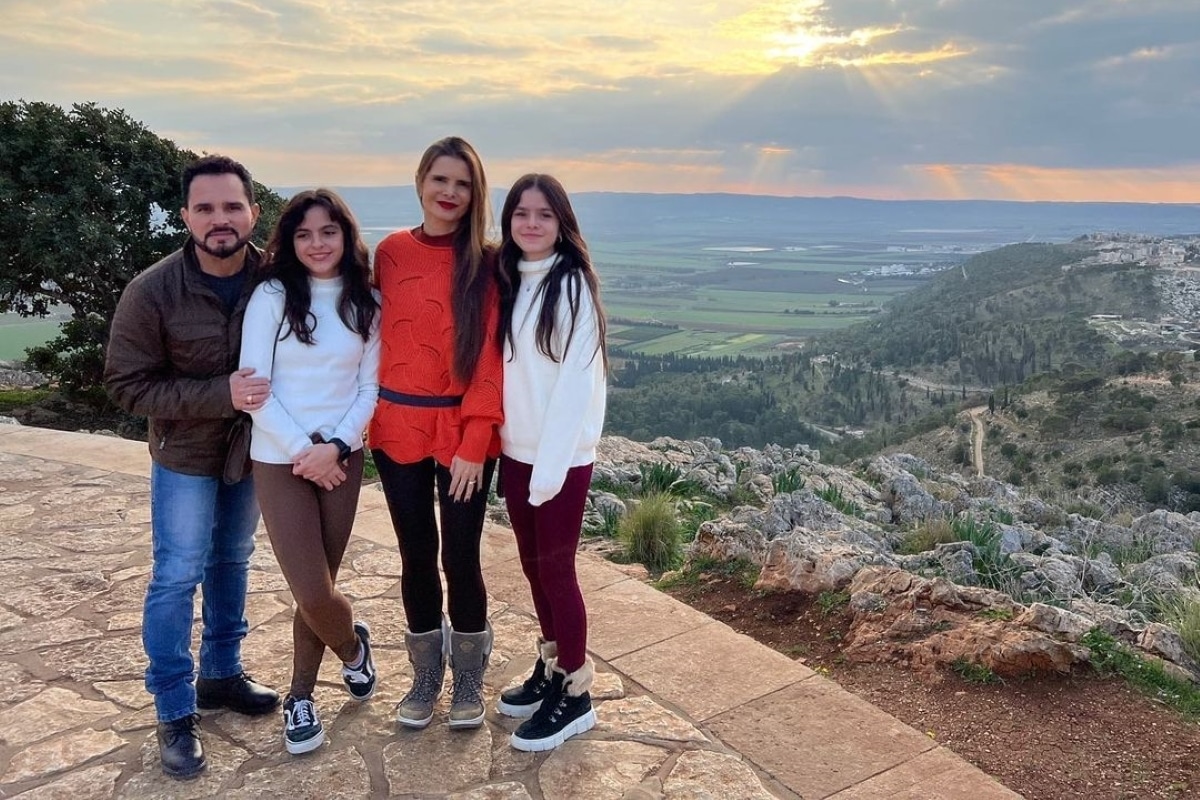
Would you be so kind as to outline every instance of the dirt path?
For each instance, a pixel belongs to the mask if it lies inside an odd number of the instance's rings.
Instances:
[[[973,461],[977,476],[985,476],[982,448],[984,435],[984,428],[981,416],[987,409],[986,405],[969,409],[972,425]]]

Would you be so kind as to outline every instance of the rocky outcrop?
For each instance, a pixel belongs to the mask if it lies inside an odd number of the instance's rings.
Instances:
[[[699,526],[686,554],[688,559],[744,559],[760,567],[757,588],[815,593],[845,590],[867,594],[854,608],[904,608],[906,602],[938,598],[937,612],[913,605],[905,616],[890,616],[879,610],[857,617],[854,651],[859,656],[904,660],[923,670],[970,658],[1001,675],[1070,670],[1087,652],[1077,644],[1081,630],[1099,628],[1176,666],[1184,674],[1200,676],[1193,659],[1143,614],[1153,601],[1198,597],[1200,513],[1150,512],[1124,525],[1072,515],[1050,502],[993,478],[940,473],[920,458],[902,453],[876,457],[855,472],[821,463],[818,453],[805,447],[724,450],[718,439],[685,442],[663,437],[645,445],[610,436],[601,443],[596,471],[604,491],[594,492],[587,511],[591,521],[625,512],[618,492],[636,493],[644,464],[672,465],[688,483],[718,503],[741,503],[728,512]],[[909,582],[895,598],[859,585],[870,576],[878,583],[884,574],[891,588]],[[983,608],[1007,609],[980,617]]]
[[[944,670],[965,664],[980,665],[999,677],[1016,677],[1039,673],[1067,673],[1088,660],[1088,649],[1072,642],[1091,628],[1077,615],[1059,617],[1045,607],[1025,609],[1003,593],[978,587],[962,587],[942,578],[925,579],[898,569],[869,567],[858,572],[850,586],[853,619],[843,652],[850,660],[900,662],[936,680]]]

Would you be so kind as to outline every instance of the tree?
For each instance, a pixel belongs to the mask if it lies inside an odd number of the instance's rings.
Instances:
[[[182,244],[180,172],[196,155],[155,134],[120,110],[104,110],[93,103],[77,104],[68,110],[44,102],[0,102],[0,239],[6,243],[0,254],[0,312],[14,311],[24,316],[47,316],[56,306],[70,309],[70,317],[55,340],[27,351],[30,366],[56,379],[64,390],[75,393],[100,385],[109,325],[122,290],[132,277]],[[283,200],[265,187],[255,185],[264,210],[254,237],[261,242],[278,216]]]

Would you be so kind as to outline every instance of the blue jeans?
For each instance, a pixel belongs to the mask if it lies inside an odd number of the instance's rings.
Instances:
[[[253,535],[260,517],[251,476],[234,486],[226,486],[219,477],[185,475],[153,463],[151,475],[151,499],[153,551],[153,571],[144,602],[143,642],[149,661],[144,684],[154,696],[158,721],[167,722],[196,712],[194,664],[190,649],[195,589],[201,584],[203,630],[200,651],[200,677],[225,678],[242,673],[240,647],[249,627],[244,615],[250,557],[254,548]]]

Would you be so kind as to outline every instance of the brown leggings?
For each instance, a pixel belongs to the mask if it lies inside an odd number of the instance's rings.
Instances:
[[[328,492],[309,481],[292,475],[292,465],[254,462],[253,471],[257,497],[274,553],[297,605],[293,621],[293,668],[290,691],[295,696],[310,694],[315,685],[326,645],[344,662],[351,662],[358,656],[358,638],[354,630],[350,602],[335,586],[338,570],[352,530],[361,483],[364,453],[360,450],[352,454],[345,469],[347,480]]]

